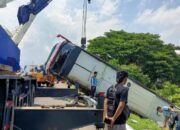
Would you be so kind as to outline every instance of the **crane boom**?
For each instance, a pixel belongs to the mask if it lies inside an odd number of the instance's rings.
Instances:
[[[21,41],[34,20],[37,14],[47,6],[52,0],[31,0],[31,2],[30,3],[26,5],[21,5],[23,6],[19,7],[18,13],[17,17],[18,15],[19,26],[16,30],[15,34],[11,37],[17,46]],[[6,4],[14,0],[0,0],[0,8],[6,7]]]
[[[47,6],[52,0],[31,0],[31,2],[29,4],[19,7],[18,14],[19,27],[18,28],[13,36],[8,35],[6,31],[0,26],[0,43],[3,43],[1,44],[0,45],[0,70],[16,71],[20,69],[20,50],[17,46],[21,41],[34,20],[37,14]],[[1,7],[5,7],[8,2],[12,1],[14,0],[0,0],[0,5]],[[4,48],[8,48],[8,52],[6,49]]]
[[[12,36],[12,40],[14,41],[17,46],[21,41],[29,28],[34,20],[36,16],[32,14],[31,14],[28,22],[23,25],[22,24],[20,25],[19,26],[16,30],[15,34]]]
[[[18,20],[20,25],[19,26],[12,38],[17,45],[20,43],[24,36],[27,31],[31,25],[35,18],[37,14],[45,8],[52,0],[42,0],[44,1],[38,0],[31,0],[31,2],[27,5],[21,5],[23,6],[19,7],[18,14]]]

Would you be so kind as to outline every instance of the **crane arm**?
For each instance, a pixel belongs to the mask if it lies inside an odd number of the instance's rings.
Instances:
[[[18,28],[16,30],[13,36],[12,37],[13,42],[14,41],[17,46],[21,41],[29,28],[34,20],[36,16],[37,15],[30,14],[29,19],[29,21],[24,24],[20,24]]]
[[[45,8],[52,0],[31,0],[31,2],[27,5],[23,5],[20,7],[19,8],[18,13],[17,17],[18,15],[19,26],[12,38],[17,45],[20,43],[24,36],[27,31],[31,25],[35,18],[37,14]]]

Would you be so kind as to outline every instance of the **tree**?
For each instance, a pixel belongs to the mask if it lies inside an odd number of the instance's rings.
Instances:
[[[155,91],[157,93],[170,101],[170,102],[175,103],[176,103],[177,106],[180,106],[180,93],[179,95],[180,91],[180,88],[176,85],[169,82],[164,82],[163,87],[164,85],[163,89],[159,89]]]
[[[129,72],[130,78],[131,76],[134,80],[135,79],[144,84],[147,86],[149,86],[150,82],[150,79],[148,75],[143,74],[142,70],[137,65],[133,64],[128,64],[130,65],[122,65],[120,66],[121,70],[125,70]]]
[[[96,38],[89,41],[88,50],[87,48],[88,51],[97,55],[101,58],[115,66],[119,68],[123,67],[123,69],[127,69],[131,72],[134,77],[146,84],[149,84],[148,79],[150,79],[150,86],[154,85],[155,84],[159,84],[159,82],[163,82],[168,81],[172,82],[176,84],[180,84],[180,56],[179,56],[175,53],[175,49],[179,48],[177,47],[176,47],[172,44],[166,44],[161,40],[159,35],[147,33],[129,33],[122,30],[120,31],[116,31],[110,30],[110,32],[105,32],[104,36],[101,36]],[[140,74],[145,75],[146,79],[147,78],[147,82],[143,79],[141,79],[137,76],[135,76]],[[132,73],[131,68],[133,68]],[[137,72],[134,70],[137,69]]]
[[[143,84],[148,86],[150,83],[150,79],[148,75],[143,74],[142,70],[141,69],[141,68],[134,64],[124,65],[119,65],[117,60],[113,59],[108,62],[108,63],[112,65],[118,69],[120,70],[124,70],[128,72],[131,78],[135,79],[142,83],[143,83]]]

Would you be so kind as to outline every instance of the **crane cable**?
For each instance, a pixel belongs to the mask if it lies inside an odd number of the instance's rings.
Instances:
[[[83,10],[82,23],[82,31],[81,44],[81,48],[85,49],[86,45],[86,28],[87,14],[87,0],[84,0],[83,6]],[[92,0],[88,0],[89,5],[91,1]]]

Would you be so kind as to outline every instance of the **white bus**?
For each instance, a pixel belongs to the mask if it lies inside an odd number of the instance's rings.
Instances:
[[[86,88],[90,89],[90,79],[94,72],[97,71],[98,73],[97,77],[98,81],[97,92],[106,92],[108,88],[116,83],[116,77],[117,69],[108,64],[101,59],[94,55],[93,55],[68,41],[64,41],[64,42],[56,44],[53,48],[48,58],[46,64],[46,70],[53,74],[69,80],[78,82],[82,86]],[[129,90],[128,103],[128,105],[131,110],[140,115],[151,119],[155,121],[160,121],[160,123],[163,119],[163,116],[159,116],[156,114],[156,110],[157,106],[164,106],[164,105],[168,106],[169,102],[156,94],[135,80],[130,78],[129,77],[128,82],[132,84]]]

